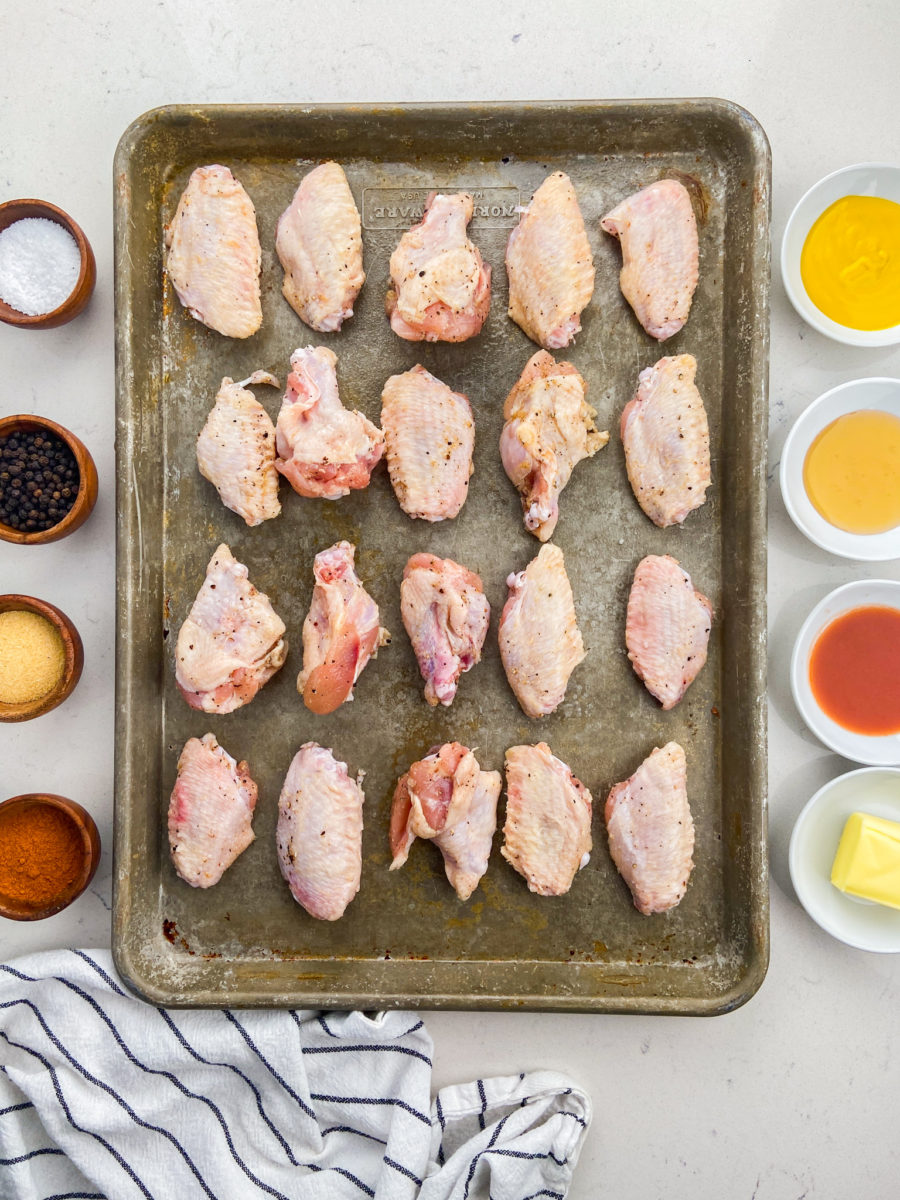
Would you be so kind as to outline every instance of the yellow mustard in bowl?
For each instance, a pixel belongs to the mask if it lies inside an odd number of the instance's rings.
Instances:
[[[858,330],[871,331],[889,328],[900,323],[900,204],[880,197],[848,195],[835,202],[824,211],[812,226],[802,248],[800,266],[802,280],[809,298],[824,315],[839,324]]]

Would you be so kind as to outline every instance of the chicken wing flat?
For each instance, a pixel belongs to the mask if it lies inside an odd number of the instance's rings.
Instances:
[[[423,220],[404,234],[390,259],[391,287],[387,294],[386,309],[393,331],[406,341],[461,342],[479,334],[488,315],[491,292],[491,268],[484,264],[479,250],[467,235],[467,226],[473,215],[473,197],[466,193],[447,195],[433,193],[427,198]]]
[[[698,238],[696,221],[689,194],[681,183],[673,179],[663,179],[628,197],[601,219],[601,227],[621,241],[623,261],[620,277],[620,289],[646,332],[659,341],[669,339],[682,328],[687,320],[698,279]]]
[[[310,609],[303,626],[303,667],[298,677],[297,686],[306,706],[313,712],[322,715],[335,711],[344,702],[353,699],[353,687],[370,658],[376,656],[378,648],[391,640],[388,631],[380,627],[378,607],[361,583],[354,569],[355,547],[345,540],[316,555],[314,563],[315,581]]]
[[[677,705],[705,663],[713,613],[710,601],[694,587],[689,575],[672,556],[651,556],[644,557],[636,569],[628,601],[625,638],[629,658],[637,675],[666,711]]]
[[[443,559],[427,553],[418,553],[407,561],[401,585],[401,616],[415,653],[425,685],[425,698],[429,705],[450,705],[456,694],[459,677],[478,663],[489,625],[490,607],[479,576],[449,558]]]
[[[509,316],[536,343],[550,350],[567,347],[581,328],[580,316],[592,297],[595,277],[592,255],[584,223],[571,180],[562,172],[555,172],[540,185],[509,237],[506,253],[506,262],[509,279]]]
[[[185,745],[179,758],[176,781],[171,795],[168,813],[168,831],[171,857],[178,875],[193,887],[208,888],[217,883],[228,868],[253,841],[252,819],[257,799],[257,787],[250,775],[247,761],[238,762],[221,747],[211,732],[200,738],[191,738]]]
[[[640,373],[637,393],[624,409],[620,425],[628,476],[636,499],[647,516],[660,528],[683,522],[690,513],[704,503],[707,488],[711,485],[710,438],[707,414],[700,394],[694,383],[697,364],[692,355],[665,357]]]
[[[280,870],[295,900],[315,919],[330,921],[339,919],[360,889],[364,794],[361,785],[363,771],[355,781],[348,776],[347,765],[336,760],[332,751],[312,742],[303,745],[291,762],[279,799],[276,832],[276,846]]]
[[[336,372],[337,356],[327,347],[296,349],[291,357],[291,370],[276,427],[277,470],[287,478],[296,492],[304,497],[336,499],[368,486],[371,473],[385,451],[382,432],[360,412],[345,409],[340,401]]]
[[[635,906],[644,916],[664,912],[676,906],[684,896],[693,866],[694,827],[687,796],[685,754],[681,746],[674,741],[652,751],[629,780],[613,786],[606,801],[605,814],[611,857],[632,892]]]
[[[497,808],[502,782],[499,772],[482,772],[472,751],[458,742],[444,744],[416,763],[399,779],[393,798],[390,826],[391,871],[405,864],[410,848],[416,837],[435,842],[443,857],[447,878],[462,901],[468,900],[486,871],[497,822]]]
[[[344,320],[352,317],[354,304],[365,279],[360,216],[342,167],[334,162],[325,162],[303,177],[290,205],[279,218],[276,229],[276,251],[284,271],[283,294],[302,320],[314,330],[327,333],[340,330]]]
[[[475,432],[472,411],[466,396],[455,392],[418,364],[410,371],[389,377],[383,389],[381,417],[389,475],[400,506],[409,516],[433,522],[456,518],[465,502],[471,474]]]
[[[510,574],[507,580],[509,595],[500,618],[499,635],[500,654],[509,683],[526,715],[535,718],[550,714],[563,702],[570,674],[585,657],[583,642],[577,623],[571,587],[566,572],[562,550],[548,543],[522,572]]]
[[[227,377],[223,379],[215,403],[198,438],[196,451],[199,470],[216,488],[224,505],[236,513],[251,527],[278,516],[281,510],[278,494],[278,474],[275,467],[276,446],[275,427],[266,411],[247,386],[266,383],[279,388],[279,381],[267,372],[259,371],[237,384]]]
[[[258,330],[262,322],[260,291],[261,250],[254,207],[243,187],[226,166],[216,165],[198,168],[193,172],[178,205],[175,216],[165,232],[166,272],[181,303],[197,320],[224,335],[237,338],[247,338]]]
[[[521,493],[525,526],[544,543],[553,535],[559,516],[559,496],[569,480],[572,470],[582,459],[592,456],[609,441],[609,432],[599,432],[594,423],[595,411],[586,401],[586,384],[576,368],[568,363],[557,363],[547,351],[539,351],[529,361],[507,398],[504,407],[505,424],[500,439],[501,458],[507,475]]]
[[[178,634],[175,653],[177,686],[190,707],[210,713],[228,713],[251,701],[259,690],[283,665],[288,650],[284,639],[285,625],[275,612],[267,596],[257,590],[249,580],[247,567],[236,560],[224,542],[216,550],[207,567],[206,576],[189,613]]]
[[[542,742],[535,745],[512,746],[506,753],[507,804],[502,855],[526,881],[530,891],[546,897],[568,893],[577,872],[587,864],[592,846],[591,830],[592,796],[567,765],[553,755],[548,745]]]

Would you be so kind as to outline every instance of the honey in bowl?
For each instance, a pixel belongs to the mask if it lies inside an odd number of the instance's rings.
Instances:
[[[814,643],[809,658],[809,682],[814,697],[822,712],[848,731],[869,736],[884,736],[900,733],[900,610],[884,605],[865,605],[850,610],[833,619],[822,631]]]
[[[859,535],[883,533],[900,525],[900,417],[880,410],[859,410],[840,416],[818,434],[807,452],[803,468],[804,487],[811,503],[823,518],[837,528]]]
[[[900,324],[900,204],[880,197],[852,195],[841,198],[824,211],[812,226],[801,251],[800,270],[802,281],[809,298],[824,315],[839,324],[861,331],[882,330]]]

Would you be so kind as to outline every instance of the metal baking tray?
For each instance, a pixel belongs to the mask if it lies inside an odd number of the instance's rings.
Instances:
[[[471,1008],[714,1014],[735,1008],[760,986],[768,961],[765,680],[765,541],[770,157],[765,133],[746,110],[719,100],[466,105],[166,107],[141,116],[123,135],[115,160],[117,352],[117,727],[113,947],[120,973],[144,998],[169,1005]],[[563,706],[540,723],[524,717],[504,679],[495,638],[507,577],[538,553],[497,453],[504,398],[536,348],[508,318],[504,249],[520,203],[556,168],[574,181],[595,256],[597,287],[574,347],[558,356],[578,365],[611,443],[577,470],[563,495],[555,541],[565,553],[588,657],[574,674]],[[436,526],[404,516],[380,467],[368,489],[336,502],[303,500],[282,483],[283,516],[252,530],[225,508],[196,468],[195,441],[223,376],[239,379],[264,366],[284,378],[293,348],[322,341],[336,350],[343,401],[379,421],[382,382],[418,362],[470,398],[476,421],[475,474],[460,518]],[[545,740],[595,795],[594,854],[565,898],[533,896],[499,854],[499,833],[486,877],[467,905],[455,899],[434,846],[418,842],[405,869],[389,874],[388,819],[396,777],[437,743],[454,738],[476,748],[483,768],[501,768],[508,745]],[[162,232],[193,167],[214,162],[229,164],[256,204],[263,252],[263,326],[246,342],[224,338],[187,316],[162,275]],[[287,624],[288,663],[251,704],[225,717],[191,711],[174,688],[172,648],[214,547],[226,541]],[[362,889],[339,923],[315,922],[293,901],[277,869],[274,836],[278,793],[292,756],[305,740],[319,740],[366,777]],[[383,313],[390,252],[431,189],[472,191],[477,208],[470,232],[493,267],[492,313],[480,337],[459,345],[411,344],[393,335]],[[664,354],[693,352],[711,425],[713,484],[707,504],[680,528],[656,529],[640,511],[629,489],[617,427],[640,370]],[[696,831],[695,869],[683,903],[664,917],[638,914],[608,855],[601,810],[610,785],[630,775],[652,748],[673,738],[685,746]],[[304,172],[326,157],[342,162],[363,217],[366,280],[354,317],[338,335],[315,335],[283,301],[273,230]],[[673,171],[690,186],[700,224],[700,282],[685,330],[661,347],[643,333],[618,291],[619,246],[599,230],[599,217],[631,191]],[[193,890],[176,877],[168,857],[166,811],[181,745],[208,730],[250,768],[259,788],[255,842],[210,891]],[[326,718],[308,713],[295,689],[314,552],[343,538],[358,544],[357,567],[395,638],[361,676],[354,701]],[[408,555],[424,549],[453,557],[481,574],[494,613],[484,661],[463,679],[453,707],[430,710],[399,613],[399,580]],[[673,553],[713,602],[716,614],[707,666],[677,709],[664,714],[630,669],[624,645],[625,604],[635,564],[647,553]],[[276,415],[281,395],[259,388],[262,403]]]

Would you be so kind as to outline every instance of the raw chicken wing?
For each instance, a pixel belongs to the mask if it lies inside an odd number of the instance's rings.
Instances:
[[[340,329],[344,320],[353,315],[353,306],[364,281],[360,216],[342,167],[334,162],[326,162],[309,172],[300,183],[290,205],[279,218],[276,229],[276,251],[284,271],[283,294],[303,321],[318,332],[332,332]]]
[[[247,385],[268,384],[279,388],[279,381],[268,372],[258,371],[237,384],[227,377],[223,379],[216,400],[197,441],[197,460],[200,473],[215,486],[223,503],[252,527],[279,515],[281,507],[278,497],[278,476],[275,466],[275,428],[267,412],[248,389]]]
[[[586,385],[576,368],[568,363],[557,363],[547,351],[539,351],[530,360],[506,400],[504,407],[505,424],[500,439],[501,456],[507,475],[521,493],[525,526],[544,543],[552,536],[559,517],[559,495],[567,483],[575,464],[594,454],[608,442],[609,432],[599,432],[594,424],[595,410],[585,401]]]
[[[570,888],[577,871],[587,864],[592,846],[591,830],[592,796],[567,765],[553,755],[545,742],[511,747],[506,753],[507,804],[502,855],[526,881],[531,891],[544,896],[565,894]]]
[[[179,876],[193,887],[208,888],[217,883],[227,869],[254,840],[251,822],[257,800],[257,787],[250,776],[247,761],[238,762],[221,747],[211,732],[198,739],[193,737],[185,744],[178,762],[176,783],[171,795],[168,816],[168,832],[172,861]]]
[[[509,315],[533,341],[550,350],[567,347],[581,328],[580,315],[591,299],[594,287],[594,266],[586,230],[571,180],[562,172],[555,172],[543,182],[522,214],[519,225],[511,231],[507,246],[506,261],[509,278]]]
[[[633,894],[635,907],[645,915],[663,912],[677,905],[684,895],[693,865],[694,827],[686,792],[686,762],[683,748],[674,741],[653,751],[630,779],[613,787],[606,802],[605,814],[611,857]]]
[[[652,555],[644,558],[636,569],[627,607],[626,642],[629,658],[637,675],[665,710],[672,709],[681,699],[705,663],[712,618],[712,607],[708,599],[694,588],[689,575],[673,557]]]
[[[620,275],[620,289],[646,332],[659,341],[664,341],[679,331],[687,320],[698,279],[698,238],[696,222],[689,194],[681,183],[673,179],[663,179],[628,197],[601,219],[601,228],[621,240],[623,263]]]
[[[467,396],[453,391],[418,364],[408,372],[388,378],[383,390],[381,416],[389,475],[399,503],[409,516],[434,522],[457,517],[466,499],[470,477],[473,472],[474,422]]]
[[[425,685],[425,698],[429,705],[450,705],[456,694],[459,677],[479,662],[490,619],[490,607],[478,575],[450,559],[442,559],[427,553],[420,553],[411,557],[406,564],[400,590],[402,619],[416,655]]]
[[[637,394],[624,409],[620,425],[628,476],[635,496],[646,515],[660,528],[683,522],[690,512],[704,503],[706,490],[711,484],[709,426],[703,402],[694,382],[697,363],[690,354],[665,358],[640,373]]]
[[[249,580],[247,567],[236,560],[224,542],[216,550],[207,567],[206,576],[190,611],[179,632],[176,647],[176,684],[189,705],[205,712],[228,713],[251,701],[258,691],[283,665],[287,652],[284,639],[285,625],[274,611],[267,596],[257,590]]]
[[[333,921],[339,919],[360,889],[364,794],[361,785],[364,772],[360,772],[355,781],[349,777],[346,764],[336,760],[331,750],[311,742],[304,744],[292,760],[279,798],[276,841],[280,870],[295,900],[315,919]]]
[[[227,167],[214,165],[195,169],[179,202],[175,216],[165,232],[166,272],[180,301],[198,321],[226,336],[245,338],[255,333],[262,323],[260,288],[261,251],[254,207],[246,192]]]
[[[487,869],[493,836],[497,826],[497,806],[502,783],[499,772],[482,772],[472,751],[456,742],[443,745],[412,766],[398,782],[393,799],[390,826],[390,842],[393,859],[390,869],[395,870],[405,863],[415,837],[433,841],[442,852],[447,878],[462,901],[469,898]]]
[[[291,371],[276,427],[277,467],[301,496],[333,499],[348,495],[351,490],[368,487],[371,473],[384,451],[383,434],[362,413],[345,409],[340,401],[336,373],[336,356],[329,348],[296,349],[291,357]]]
[[[355,547],[345,540],[316,555],[314,563],[315,584],[310,609],[303,626],[303,668],[298,677],[297,686],[306,706],[314,713],[325,714],[335,711],[344,701],[353,699],[353,686],[371,657],[376,656],[379,647],[390,642],[389,632],[379,626],[379,611],[375,602],[363,587],[354,570]]]
[[[473,213],[473,198],[468,194],[445,195],[433,193],[427,199],[422,221],[404,234],[390,259],[391,287],[387,294],[386,307],[392,329],[404,340],[459,342],[469,339],[480,332],[489,312],[491,268],[483,263],[479,250],[468,237],[466,230]]]
[[[552,713],[563,700],[571,673],[586,655],[577,622],[571,588],[565,568],[563,552],[557,547],[547,543],[522,572],[510,574],[507,580],[509,595],[500,619],[499,640],[501,657],[508,680],[523,710],[529,717],[536,718]]]

